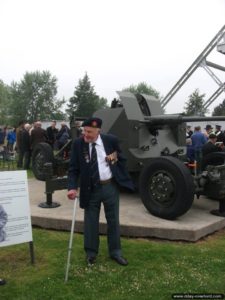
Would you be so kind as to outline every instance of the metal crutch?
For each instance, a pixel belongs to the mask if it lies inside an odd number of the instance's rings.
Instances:
[[[73,238],[74,232],[75,222],[76,212],[76,208],[78,200],[78,197],[76,197],[74,201],[74,206],[72,219],[71,230],[69,244],[68,253],[67,262],[65,278],[65,282],[69,281],[68,280],[68,276],[70,264],[70,261],[72,249]]]

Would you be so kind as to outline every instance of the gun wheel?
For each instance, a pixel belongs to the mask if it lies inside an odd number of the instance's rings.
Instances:
[[[140,175],[139,184],[140,195],[144,205],[151,214],[166,219],[174,219],[182,215],[189,210],[193,202],[194,196],[194,185],[191,173],[183,163],[174,157],[160,157],[152,160],[143,170]]]
[[[46,180],[46,176],[44,170],[44,164],[47,163],[54,163],[54,158],[53,151],[50,145],[46,143],[38,143],[33,150],[32,155],[32,170],[35,176],[38,180],[44,181]]]

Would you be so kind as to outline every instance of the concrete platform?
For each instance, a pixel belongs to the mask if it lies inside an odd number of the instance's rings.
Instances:
[[[207,199],[203,197],[199,199],[195,199],[193,206],[185,215],[174,221],[164,220],[153,216],[146,210],[137,194],[131,194],[121,193],[120,202],[120,213],[121,235],[129,237],[145,237],[143,238],[153,237],[172,240],[181,240],[193,242],[216,231],[225,227],[225,218],[215,216],[210,214],[210,210],[218,208],[218,202]],[[39,204],[46,201],[45,190],[45,183],[34,179],[29,179],[28,181],[30,202],[31,206],[32,224],[38,226],[49,229],[64,230],[70,231],[73,208],[74,201],[68,200],[66,196],[66,190],[56,191],[53,195],[53,202],[59,202],[61,206],[54,208],[42,208],[38,207]],[[78,207],[77,211],[75,229],[76,232],[83,232],[83,210]],[[106,234],[106,222],[102,208],[100,219],[100,233]]]

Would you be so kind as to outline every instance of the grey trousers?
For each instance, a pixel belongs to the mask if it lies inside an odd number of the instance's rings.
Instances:
[[[121,255],[120,231],[119,220],[119,192],[118,188],[115,183],[112,182],[104,185],[100,185],[93,190],[89,204],[88,208],[85,209],[84,218],[84,248],[87,255],[91,256],[95,256],[98,254],[99,246],[99,218],[101,203],[103,203],[104,207],[105,215],[107,222],[107,236],[109,256]]]

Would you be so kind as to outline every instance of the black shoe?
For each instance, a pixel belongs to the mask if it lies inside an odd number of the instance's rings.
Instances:
[[[96,256],[87,256],[86,260],[88,265],[89,266],[94,265],[94,264],[96,261]]]
[[[3,279],[0,279],[0,285],[5,285],[6,283],[7,282]]]
[[[128,261],[124,258],[121,256],[111,256],[111,259],[114,260],[119,264],[124,266],[128,265]]]

